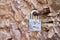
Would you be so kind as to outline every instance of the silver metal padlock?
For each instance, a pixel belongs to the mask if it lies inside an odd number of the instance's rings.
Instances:
[[[41,23],[40,18],[41,17],[37,16],[37,20],[33,19],[33,15],[31,13],[30,16],[29,23],[28,27],[29,25],[28,30],[31,31],[41,31]]]

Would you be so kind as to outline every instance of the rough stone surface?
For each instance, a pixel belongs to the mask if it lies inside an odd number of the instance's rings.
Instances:
[[[0,40],[60,40],[60,0],[42,0],[44,1],[40,0],[0,0]],[[28,24],[29,16],[32,10],[34,9],[39,10],[41,10],[46,7],[49,7],[51,12],[52,13],[50,13],[47,15],[41,15],[40,17],[42,24],[42,30],[39,32],[28,32]]]

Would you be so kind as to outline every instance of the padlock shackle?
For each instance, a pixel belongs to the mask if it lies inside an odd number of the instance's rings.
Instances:
[[[38,14],[38,11],[36,10],[32,10],[30,14],[30,19],[33,19],[33,12],[37,12]],[[37,19],[40,19],[39,15],[38,17],[37,15]]]
[[[33,19],[31,12],[29,18],[32,19]]]
[[[37,19],[40,19],[40,16],[37,16]]]
[[[33,10],[32,9],[31,14],[34,12],[38,12],[37,13],[39,12],[37,10]]]

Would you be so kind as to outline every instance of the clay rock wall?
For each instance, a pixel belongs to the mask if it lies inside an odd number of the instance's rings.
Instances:
[[[60,1],[59,3],[60,0],[54,0],[56,1],[52,0],[42,0],[44,1],[40,0],[0,0],[0,40],[60,40],[60,5],[59,7]],[[42,15],[40,19],[41,19],[42,25],[42,30],[39,32],[28,32],[28,24],[29,16],[30,12],[34,9],[39,10],[43,9],[45,7],[47,7],[47,5],[50,9],[51,11],[52,12],[47,15],[44,15],[44,18]]]

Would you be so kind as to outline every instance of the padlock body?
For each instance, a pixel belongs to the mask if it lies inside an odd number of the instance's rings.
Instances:
[[[31,31],[40,31],[41,29],[41,21],[40,20],[30,19],[29,20],[29,26],[28,30]]]

